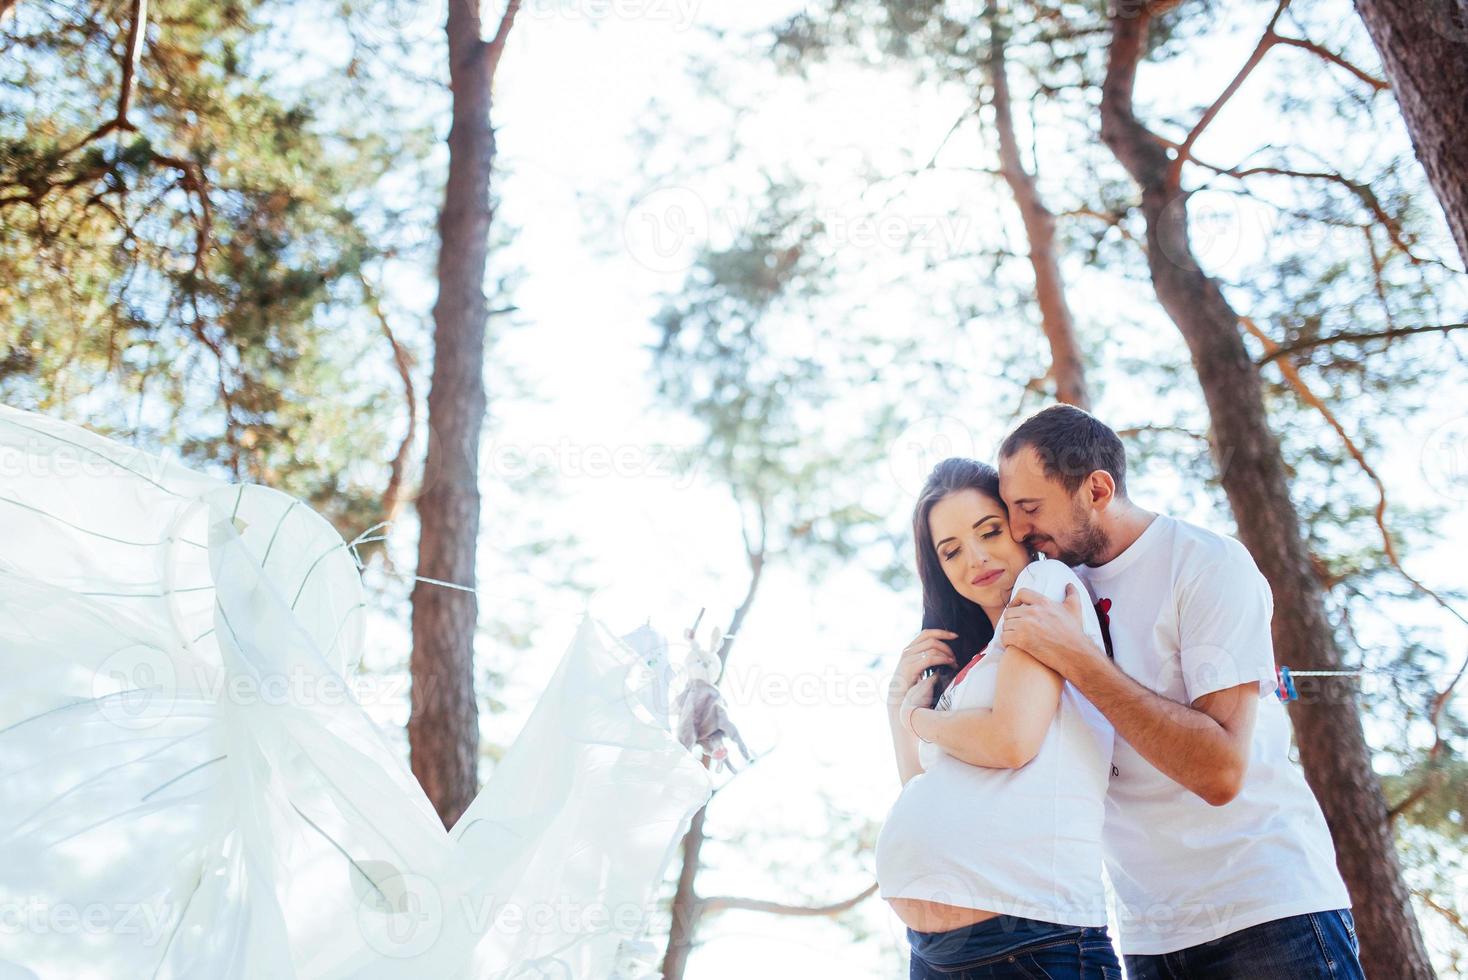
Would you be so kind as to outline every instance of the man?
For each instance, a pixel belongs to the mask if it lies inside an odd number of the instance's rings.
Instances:
[[[1124,448],[1113,430],[1082,410],[1056,404],[1027,419],[1004,441],[999,454],[1000,487],[1015,540],[1073,567],[1109,621],[1110,652],[1099,649],[1079,629],[1080,595],[1069,594],[1063,604],[1022,589],[1006,610],[1003,642],[1017,644],[1064,676],[1111,721],[1118,735],[1108,796],[1104,838],[1107,869],[1117,897],[1121,949],[1131,978],[1290,980],[1362,976],[1350,904],[1323,816],[1298,767],[1288,758],[1290,729],[1284,706],[1273,696],[1276,684],[1271,635],[1272,593],[1247,550],[1237,540],[1140,507],[1127,498]]]

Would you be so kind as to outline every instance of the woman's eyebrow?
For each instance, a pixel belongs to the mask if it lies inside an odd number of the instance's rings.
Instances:
[[[999,520],[999,515],[991,514],[977,520],[971,527],[976,528],[989,521],[994,520]],[[952,535],[935,543],[935,547],[939,547],[950,541],[957,540]]]

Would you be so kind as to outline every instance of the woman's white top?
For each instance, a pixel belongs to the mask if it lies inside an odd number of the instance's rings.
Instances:
[[[1114,735],[1109,722],[1066,681],[1054,719],[1035,759],[1019,769],[985,768],[959,761],[935,743],[918,742],[923,771],[909,780],[886,817],[875,849],[880,897],[920,899],[1074,926],[1104,926],[1108,920],[1102,874],[1102,833]],[[998,669],[1004,650],[1000,639],[1003,615],[990,645],[954,678],[937,710],[993,707]],[[1105,648],[1100,626],[1084,585],[1064,563],[1042,557],[1021,571],[1013,590],[1030,589],[1063,601],[1066,583],[1073,583],[1083,599],[1084,630],[1098,646]]]

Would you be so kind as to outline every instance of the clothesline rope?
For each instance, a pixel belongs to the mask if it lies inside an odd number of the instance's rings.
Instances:
[[[1391,676],[1409,678],[1414,681],[1430,683],[1439,674],[1445,675],[1452,672],[1446,668],[1436,672],[1414,665],[1397,665],[1392,667],[1345,669],[1314,669],[1298,670],[1283,666],[1276,667],[1276,696],[1283,702],[1299,701],[1299,694],[1293,679],[1304,677],[1344,677]]]
[[[1433,676],[1433,672],[1420,668],[1405,667],[1328,670],[1302,670],[1279,666],[1276,672],[1278,683],[1277,692],[1282,700],[1296,700],[1298,695],[1290,681],[1300,677],[1361,677],[1373,675],[1412,676],[1419,680]],[[340,546],[348,549],[359,572],[365,572],[367,568],[358,549],[361,545],[388,541],[388,535],[372,533],[391,526],[392,521],[381,521],[366,529],[349,542],[340,542],[318,557],[303,578],[292,606],[298,601],[312,570]],[[157,546],[174,541],[206,549],[206,544],[183,538],[166,538],[157,542],[129,541],[84,527],[52,513],[1,495],[1,501],[30,510],[66,525],[78,531],[130,546]],[[418,582],[473,594],[511,599],[524,597],[511,593],[490,591],[478,586],[469,586],[436,578],[381,569],[382,573],[402,581]],[[13,424],[82,450],[175,496],[180,495],[148,476],[119,461],[97,451],[51,433],[42,433],[20,423]],[[172,592],[204,591],[208,586],[171,589],[163,593],[88,593],[95,595],[130,598],[161,598]],[[262,564],[269,556],[281,527],[290,511],[300,501],[294,501],[280,517],[268,543]],[[566,610],[584,613],[589,609],[590,596],[580,603],[561,603],[551,600]],[[243,491],[242,484],[236,500],[236,514]],[[364,607],[360,605],[349,611],[349,615]],[[724,635],[726,640],[735,637],[733,633]],[[213,631],[207,630],[198,639]]]

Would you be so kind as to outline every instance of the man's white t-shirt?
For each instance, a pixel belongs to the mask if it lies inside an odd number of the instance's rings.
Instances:
[[[1274,605],[1269,585],[1240,541],[1158,514],[1136,541],[1112,561],[1097,567],[1079,566],[1074,570],[1106,612],[1115,662],[1128,676],[1164,696],[1187,705],[1206,694],[1255,681],[1261,697],[1245,781],[1236,799],[1215,808],[1150,764],[1120,736],[1116,737],[1103,836],[1107,870],[1116,894],[1120,947],[1125,954],[1161,954],[1197,945],[1257,924],[1299,914],[1350,907],[1350,899],[1336,866],[1334,847],[1323,815],[1297,764],[1289,758],[1291,728],[1284,705],[1274,695],[1276,681],[1270,624]]]

